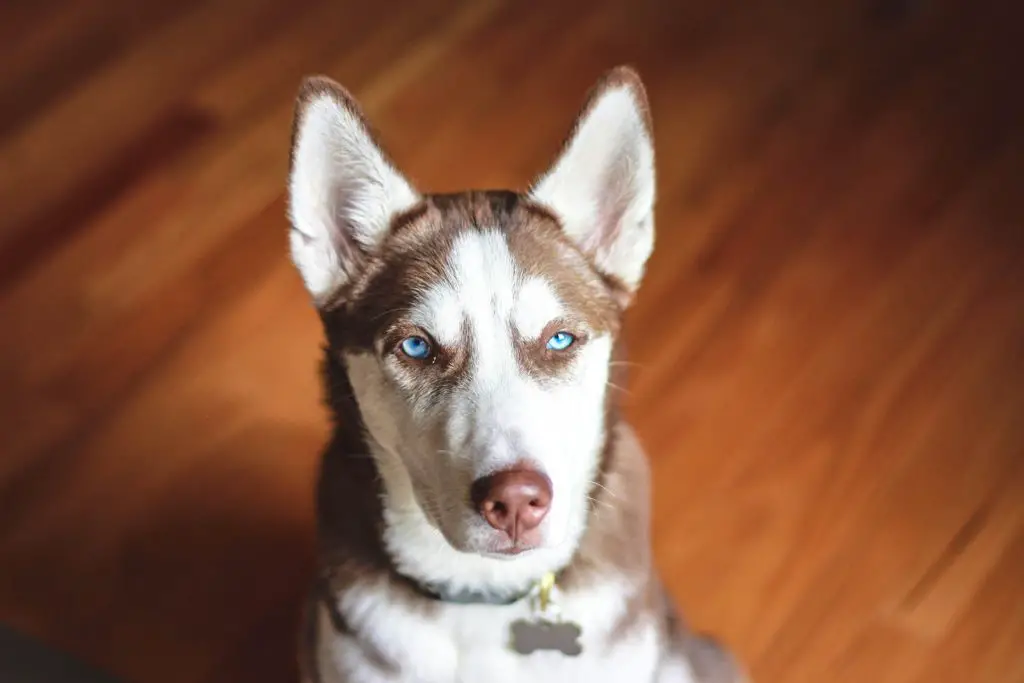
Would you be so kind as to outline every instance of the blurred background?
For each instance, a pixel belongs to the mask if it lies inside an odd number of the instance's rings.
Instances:
[[[722,636],[748,662],[757,682],[1020,683],[1024,676],[1024,10],[1009,0],[582,1],[410,0],[363,3],[328,0],[8,0],[0,18],[0,622],[136,683],[293,680],[296,614],[311,565],[313,472],[327,432],[316,371],[321,338],[318,321],[287,258],[283,194],[293,100],[302,75],[321,71],[354,91],[398,164],[425,190],[523,186],[550,161],[590,85],[608,66],[631,62],[644,75],[652,105],[659,165],[658,248],[627,328],[634,363],[627,408],[654,460],[656,553],[667,582],[695,626]]]

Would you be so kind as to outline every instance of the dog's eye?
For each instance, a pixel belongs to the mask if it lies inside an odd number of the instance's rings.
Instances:
[[[417,360],[422,360],[428,358],[431,352],[431,348],[429,342],[421,336],[411,336],[406,338],[401,342],[400,347],[403,353],[410,358]]]
[[[570,332],[560,331],[556,333],[548,340],[546,345],[548,349],[555,351],[562,351],[568,349],[577,340]]]

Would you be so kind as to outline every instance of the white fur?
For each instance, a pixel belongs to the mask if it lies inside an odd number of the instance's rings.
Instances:
[[[580,349],[569,375],[556,382],[542,382],[524,372],[516,358],[512,325],[536,338],[543,326],[563,312],[550,286],[540,278],[525,278],[514,261],[503,233],[468,231],[457,239],[446,264],[446,276],[423,296],[410,315],[433,336],[448,336],[456,329],[470,338],[454,340],[471,349],[467,380],[439,403],[434,396],[418,397],[402,391],[402,373],[420,371],[393,358],[353,353],[346,358],[350,379],[367,427],[370,445],[385,484],[386,544],[401,571],[426,582],[446,581],[456,589],[516,588],[569,560],[585,525],[588,486],[596,471],[603,434],[604,403],[611,346],[608,336],[596,336]],[[549,475],[553,490],[552,506],[541,527],[543,546],[511,559],[486,554],[508,541],[466,504],[470,484],[477,478],[526,459]]]
[[[679,654],[674,654],[663,661],[654,678],[654,683],[696,683],[696,678],[691,665],[683,655]]]
[[[417,194],[403,177],[390,166],[359,119],[332,95],[324,93],[308,104],[298,126],[292,169],[289,181],[292,257],[310,292],[316,300],[322,300],[348,279],[359,254],[377,246],[387,230],[394,215],[412,206],[417,200]]]
[[[637,97],[628,85],[618,85],[603,92],[580,123],[572,140],[552,168],[535,183],[532,198],[552,208],[562,222],[565,230],[586,252],[591,254],[598,266],[634,290],[638,286],[654,244],[654,228],[653,213],[655,194],[654,149]]]
[[[479,681],[499,683],[587,681],[593,683],[651,682],[657,674],[657,683],[693,683],[693,675],[685,661],[658,672],[660,645],[654,623],[641,623],[629,636],[609,644],[609,632],[625,609],[624,596],[629,587],[611,579],[584,592],[565,596],[560,606],[563,617],[584,626],[580,641],[584,653],[575,659],[550,652],[538,652],[526,657],[509,650],[509,628],[513,621],[533,615],[527,601],[504,607],[473,605],[438,604],[439,613],[427,618],[409,610],[401,601],[393,601],[386,587],[376,583],[353,589],[340,601],[339,609],[362,639],[401,667],[403,683],[473,683]],[[375,667],[359,657],[352,658],[353,645],[344,638],[327,637],[318,642],[318,658],[324,683],[383,683]],[[321,609],[321,633],[333,634],[325,610]]]
[[[529,277],[521,286],[513,315],[514,322],[519,333],[524,339],[537,339],[549,322],[562,316],[564,312],[562,304],[558,299],[549,283],[539,277]]]
[[[439,286],[430,290],[421,300],[418,306],[409,312],[409,321],[422,328],[430,331],[437,342],[447,346],[454,346],[458,344],[463,331],[463,310],[456,296],[452,296],[452,288]]]

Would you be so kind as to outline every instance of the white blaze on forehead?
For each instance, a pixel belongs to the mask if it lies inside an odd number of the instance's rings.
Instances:
[[[470,322],[470,333],[475,335],[480,325],[491,329],[495,315],[510,309],[514,296],[516,269],[503,235],[496,231],[481,232],[467,231],[457,238],[449,255],[444,278],[426,292],[411,311],[410,321],[431,333],[439,343],[447,345],[465,344],[463,321]]]
[[[442,283],[429,290],[419,303],[411,312],[410,319],[412,323],[429,332],[439,343],[450,346],[458,343],[462,334],[463,311],[456,289],[447,283]]]
[[[539,277],[530,277],[522,285],[519,291],[514,312],[514,323],[519,334],[526,339],[535,339],[541,334],[546,325],[563,314],[563,308],[550,283]]]
[[[518,271],[503,234],[497,231],[467,231],[456,239],[448,258],[444,278],[426,292],[412,310],[411,321],[431,333],[441,344],[460,345],[469,342],[461,337],[467,332],[475,339],[474,351],[488,356],[494,344],[509,343],[507,325],[516,297]]]
[[[464,232],[454,243],[448,266],[448,274],[468,317],[474,322],[492,321],[498,316],[510,310],[514,299],[517,270],[503,233],[496,231],[476,232]]]

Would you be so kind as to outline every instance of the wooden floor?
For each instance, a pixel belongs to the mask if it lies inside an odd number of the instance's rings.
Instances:
[[[512,3],[493,0],[345,3],[334,0],[12,0],[0,14],[0,618],[136,682],[292,681],[295,613],[311,561],[311,477],[326,428],[315,372],[321,331],[286,257],[283,192],[292,101],[301,74],[325,71],[359,95],[395,159],[427,190],[523,185],[548,162],[591,81],[612,64],[633,62],[646,78],[653,106],[660,173],[659,246],[628,329],[635,365],[628,408],[655,461],[655,549],[667,580],[694,623],[731,641],[762,683],[1020,683],[1024,676],[1024,10],[1004,0],[850,0]]]

